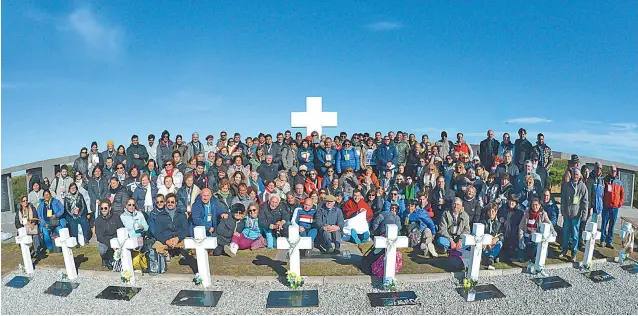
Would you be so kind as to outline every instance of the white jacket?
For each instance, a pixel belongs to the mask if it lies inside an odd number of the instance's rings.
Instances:
[[[183,175],[178,169],[174,168],[172,177],[173,179],[173,183],[176,188],[177,189],[181,188],[183,181]],[[164,185],[164,179],[167,175],[166,170],[164,169],[163,168],[157,178],[156,184],[158,188],[163,187]]]

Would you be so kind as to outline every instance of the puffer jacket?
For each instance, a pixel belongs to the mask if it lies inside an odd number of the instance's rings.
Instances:
[[[356,151],[355,147],[351,147],[347,148],[343,148],[337,152],[336,165],[336,173],[342,173],[347,167],[351,167],[354,171],[358,171],[360,166],[359,156]]]
[[[604,206],[603,202],[605,190],[605,184],[604,179],[602,176],[598,178],[592,177],[587,179],[586,183],[589,195],[590,208],[592,208],[594,214],[600,214],[602,211]]]
[[[408,222],[411,223],[415,222],[419,224],[419,230],[422,231],[428,228],[431,230],[432,235],[436,235],[436,227],[433,221],[428,212],[422,209],[416,209],[414,212],[408,215]]]
[[[297,159],[299,162],[299,166],[304,165],[308,168],[308,171],[313,170],[314,170],[314,164],[315,156],[313,152],[313,149],[309,147],[307,148],[300,147],[297,152]],[[303,157],[305,155],[306,155],[308,159],[308,163]]]
[[[465,197],[462,198],[462,202],[464,210],[468,215],[471,223],[476,223],[480,222],[483,216],[482,211],[482,200],[477,196],[469,200]]]
[[[242,233],[245,227],[245,221],[243,220],[237,221],[233,216],[229,216],[228,218],[219,223],[216,230],[213,234],[213,236],[216,236],[218,241],[219,245],[225,246],[226,245],[230,245],[234,232]]]
[[[324,175],[329,167],[335,168],[335,165],[337,157],[337,151],[332,148],[327,149],[322,147],[317,149],[315,163],[316,161],[316,168],[319,172],[320,175]],[[327,163],[330,163],[330,166],[326,166]]]
[[[100,244],[101,243],[110,247],[110,240],[117,237],[117,229],[124,227],[122,222],[120,216],[115,215],[111,212],[108,213],[107,216],[103,216],[100,210],[99,214],[95,220],[95,230],[96,238]]]
[[[37,216],[40,220],[40,227],[43,228],[48,224],[50,224],[50,219],[47,215],[47,206],[44,199],[41,199],[39,205],[37,209]],[[59,219],[64,217],[65,213],[63,204],[59,200],[55,198],[51,198],[50,202],[49,207],[54,215]]]
[[[558,206],[555,201],[552,197],[548,203],[542,203],[543,209],[548,215],[549,219],[553,226],[557,226],[558,219],[560,212]]]
[[[586,185],[581,181],[574,185],[571,181],[563,184],[561,190],[561,202],[560,207],[562,216],[566,218],[580,218],[584,221],[587,217],[589,208],[588,209],[589,201],[588,203],[589,196]]]
[[[189,235],[189,226],[186,214],[176,209],[175,215],[172,220],[166,209],[165,209],[153,217],[154,227],[155,231],[154,234],[157,240],[166,245],[167,240],[178,236],[178,242],[182,240]]]
[[[618,208],[622,206],[625,200],[625,193],[623,183],[619,179],[608,176],[605,179],[605,190],[603,200],[604,198],[604,208]]]
[[[121,214],[124,210],[125,204],[129,197],[129,194],[127,190],[121,185],[120,185],[114,190],[110,190],[108,196],[113,196],[112,205],[112,211],[116,214]]]
[[[375,160],[378,167],[381,172],[385,172],[387,168],[387,163],[390,162],[396,167],[398,160],[398,153],[396,147],[392,144],[388,145],[382,144],[375,150],[376,156]]]
[[[129,236],[137,236],[139,237],[149,230],[149,226],[142,212],[135,210],[132,213],[127,210],[120,215],[120,218],[124,226],[128,231]],[[142,230],[138,230],[137,227],[138,225],[143,226]]]

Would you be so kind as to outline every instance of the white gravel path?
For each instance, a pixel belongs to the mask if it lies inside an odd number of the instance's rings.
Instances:
[[[635,290],[638,286],[638,275],[629,274],[612,263],[595,264],[594,269],[603,269],[617,279],[597,284],[586,279],[576,269],[570,268],[549,271],[551,275],[558,275],[572,284],[571,288],[548,291],[544,292],[529,280],[530,276],[521,274],[484,278],[480,283],[493,283],[508,297],[501,299],[471,303],[467,303],[455,292],[456,280],[418,283],[404,283],[398,285],[399,290],[412,290],[416,292],[423,305],[379,308],[371,308],[366,293],[376,291],[371,284],[308,284],[302,289],[319,289],[320,307],[312,309],[278,310],[267,310],[265,306],[268,290],[287,290],[284,285],[274,282],[215,281],[210,289],[224,291],[218,306],[214,308],[175,307],[169,304],[181,289],[201,289],[190,282],[182,281],[165,281],[149,278],[138,281],[137,286],[143,289],[129,302],[94,299],[107,285],[122,285],[115,273],[112,277],[99,276],[80,276],[80,286],[68,297],[62,298],[42,293],[57,279],[57,270],[38,269],[35,277],[24,289],[15,289],[4,286],[16,273],[12,273],[2,278],[1,313],[6,314],[307,314],[638,314],[638,300]]]

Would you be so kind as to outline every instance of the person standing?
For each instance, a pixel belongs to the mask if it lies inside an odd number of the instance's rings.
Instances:
[[[520,138],[516,140],[514,144],[514,163],[520,168],[518,169],[523,169],[523,164],[524,166],[525,161],[530,159],[531,152],[534,150],[530,142],[526,138],[527,131],[523,128],[519,128],[518,133]]]
[[[488,130],[487,134],[487,138],[480,143],[479,148],[479,157],[484,167],[488,168],[492,166],[494,158],[498,155],[498,151],[500,143],[494,138],[494,130]]]
[[[139,139],[137,135],[133,135],[131,138],[131,145],[127,148],[126,153],[127,157],[126,158],[127,163],[126,166],[129,171],[134,165],[140,170],[144,169],[146,165],[146,161],[149,159],[149,155],[145,146],[139,144]]]
[[[153,134],[149,134],[148,137],[148,145],[145,145],[146,150],[148,154],[148,160],[152,159],[156,161],[157,159],[157,150],[158,146],[156,142],[155,141],[155,135]]]
[[[623,205],[625,198],[625,194],[624,187],[618,176],[618,171],[616,166],[612,165],[608,175],[604,180],[605,189],[604,190],[603,204],[601,236],[601,243],[606,242],[606,248],[614,248],[612,241],[614,234],[614,228],[618,214],[618,209]]]
[[[448,136],[446,131],[442,131],[441,134],[441,140],[437,141],[434,145],[438,148],[438,154],[441,159],[445,159],[447,155],[450,155],[454,146],[454,145],[449,139],[448,141]]]
[[[567,250],[571,249],[572,253],[571,262],[576,262],[576,256],[578,247],[581,219],[588,214],[588,195],[587,188],[584,182],[580,181],[581,177],[581,173],[579,169],[574,169],[573,174],[570,181],[563,183],[561,190],[561,202],[560,206],[563,219],[563,237],[561,246],[562,250],[559,259],[566,258]]]

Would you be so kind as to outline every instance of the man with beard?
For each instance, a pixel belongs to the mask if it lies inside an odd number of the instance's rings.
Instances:
[[[137,135],[133,135],[131,138],[131,142],[130,146],[126,150],[127,159],[126,159],[128,169],[132,168],[133,166],[137,166],[139,170],[144,169],[146,162],[149,158],[149,155],[145,146],[140,144],[139,143],[139,139]]]

